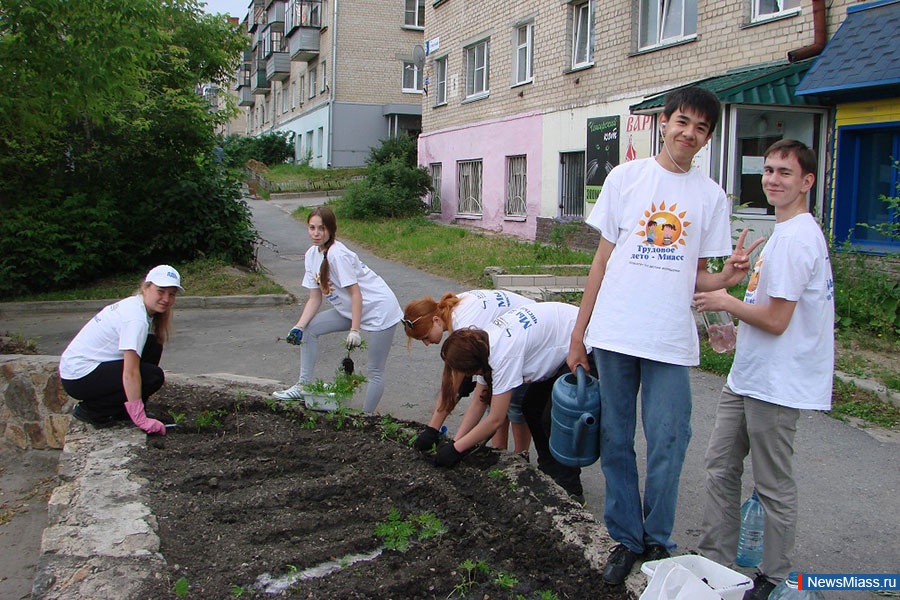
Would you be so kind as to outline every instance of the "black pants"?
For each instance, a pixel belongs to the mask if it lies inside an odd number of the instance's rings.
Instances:
[[[567,365],[563,364],[554,376],[546,380],[529,384],[523,400],[522,409],[527,423],[531,432],[533,442],[538,455],[537,460],[539,469],[551,477],[570,495],[583,495],[583,489],[580,478],[581,468],[564,465],[558,462],[551,453],[549,444],[551,428],[552,388],[556,380],[570,372]],[[588,357],[592,375],[597,376],[596,368],[593,361]]]
[[[116,418],[128,418],[124,405],[127,400],[123,384],[124,359],[101,363],[89,374],[76,380],[61,380],[64,389],[68,395],[80,401],[82,408],[91,419]],[[163,348],[154,334],[149,334],[140,358],[141,394],[145,403],[150,396],[161,388],[164,383],[164,372],[159,366]]]

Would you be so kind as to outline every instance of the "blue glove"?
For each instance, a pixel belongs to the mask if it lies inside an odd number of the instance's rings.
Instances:
[[[300,345],[303,335],[302,329],[296,327],[292,328],[286,338],[287,343],[294,345]]]

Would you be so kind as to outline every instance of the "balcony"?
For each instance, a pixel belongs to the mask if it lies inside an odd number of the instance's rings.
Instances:
[[[276,80],[281,81],[289,78],[291,70],[291,61],[287,52],[272,52],[266,60],[266,67],[265,74],[268,81]]]
[[[287,3],[285,15],[285,32],[290,33],[299,28],[308,28],[321,29],[323,26],[322,13],[323,9],[321,0],[291,0]]]
[[[264,66],[251,74],[251,84],[250,86],[251,94],[256,95],[267,95],[270,91],[271,87],[270,82],[266,76],[266,71]]]
[[[254,96],[251,92],[251,88],[243,86],[239,88],[239,97],[238,106],[254,106]]]
[[[320,31],[318,28],[306,27],[299,27],[288,35],[288,48],[290,60],[308,62],[315,59],[319,54]]]
[[[282,32],[284,31],[285,15],[285,4],[281,1],[276,1],[268,6],[266,10],[266,18],[267,26]]]

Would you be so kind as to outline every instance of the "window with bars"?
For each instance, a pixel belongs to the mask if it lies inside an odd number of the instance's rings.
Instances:
[[[513,71],[513,78],[514,84],[520,84],[532,81],[533,71],[533,47],[534,27],[534,23],[527,23],[516,28],[514,38]]]
[[[461,215],[482,215],[482,160],[469,160],[467,161],[458,161],[457,165],[458,175],[458,203],[457,212]]]
[[[507,156],[507,187],[506,192],[505,215],[509,217],[525,217],[527,208],[526,191],[527,180],[526,176],[527,168],[526,155]]]
[[[640,0],[639,31],[639,48],[643,49],[673,43],[696,34],[697,18],[697,0]]]
[[[466,74],[466,98],[477,96],[486,95],[489,91],[489,40],[483,40],[465,49]]]
[[[751,0],[752,4],[752,17],[754,21],[768,19],[786,14],[798,13],[801,6],[800,0]]]
[[[442,105],[447,103],[447,56],[441,58],[435,59],[434,68],[435,66],[435,106]]]
[[[590,66],[593,62],[593,40],[594,36],[593,9],[593,0],[585,2],[572,4],[572,69]]]
[[[424,28],[424,16],[425,0],[405,0],[405,11],[404,22],[406,26]]]
[[[434,213],[441,213],[441,195],[442,173],[442,163],[431,163],[429,167],[431,178],[432,189],[430,201],[430,211]]]
[[[559,216],[584,218],[585,190],[585,152],[580,152],[560,153],[560,185]]]

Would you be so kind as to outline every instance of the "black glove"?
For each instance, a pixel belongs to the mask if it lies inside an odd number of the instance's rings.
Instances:
[[[437,452],[434,458],[434,465],[440,467],[452,467],[459,463],[462,458],[463,454],[455,449],[453,441],[440,447]]]
[[[439,431],[427,425],[424,430],[418,435],[413,444],[416,450],[424,453],[430,451],[438,442],[440,438],[440,434]]]

